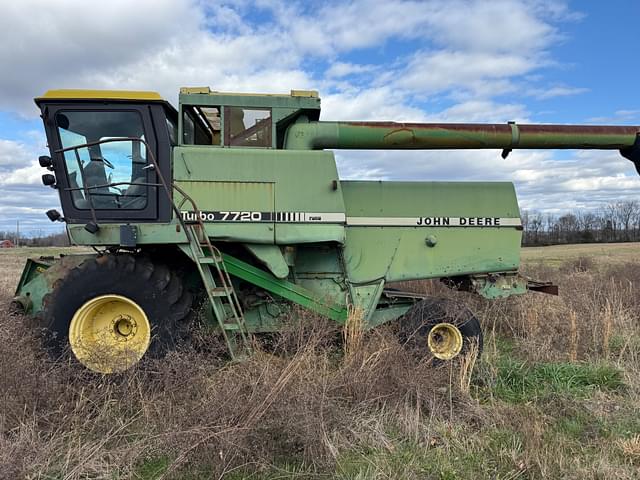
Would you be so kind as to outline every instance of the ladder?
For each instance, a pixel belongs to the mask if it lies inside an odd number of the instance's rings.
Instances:
[[[147,183],[146,186],[159,187],[163,189],[181,227],[188,238],[191,257],[195,262],[206,291],[212,309],[233,360],[237,359],[240,354],[249,354],[251,350],[250,339],[239,299],[234,289],[221,252],[211,242],[208,236],[198,208],[194,200],[181,188],[172,182],[167,182],[160,169],[152,148],[145,139],[134,137],[118,137],[71,147],[64,150],[75,150],[78,157],[78,148],[106,143],[127,141],[140,143],[144,145],[149,165],[143,168],[150,168],[156,173],[159,183]],[[188,201],[197,217],[196,223],[186,223],[181,216],[181,207]],[[183,197],[179,205],[174,201],[173,189]],[[90,203],[93,220],[97,224],[95,212]]]
[[[184,192],[179,189],[179,193],[183,196],[183,200],[178,207],[178,211],[186,201],[190,202],[197,219],[194,223],[187,223],[180,218],[179,220],[189,241],[189,249],[204,285],[210,304],[232,359],[236,360],[241,356],[247,356],[251,351],[250,338],[246,325],[241,304],[232,283],[222,255],[218,248],[211,243],[201,218],[199,210],[192,199]]]

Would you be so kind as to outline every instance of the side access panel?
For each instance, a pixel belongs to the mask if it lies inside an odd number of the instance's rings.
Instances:
[[[283,245],[301,243],[334,242],[343,243],[345,211],[342,192],[332,152],[316,151],[291,151],[249,148],[219,148],[207,146],[182,146],[174,148],[174,182],[194,199],[200,210],[206,214],[205,223],[211,238],[250,243],[273,243]]]
[[[500,182],[378,182],[342,181],[347,213],[347,227],[345,249],[345,260],[349,280],[354,283],[373,282],[384,277],[386,282],[462,275],[475,273],[515,271],[519,265],[521,235],[520,216],[513,184]]]

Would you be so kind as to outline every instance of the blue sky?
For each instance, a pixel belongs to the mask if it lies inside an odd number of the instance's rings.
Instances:
[[[639,71],[637,29],[640,7],[638,0],[596,1],[500,0],[439,0],[409,1],[355,0],[350,2],[157,0],[137,0],[135,10],[127,0],[100,2],[81,0],[24,0],[3,6],[0,28],[6,41],[0,42],[0,60],[6,67],[0,79],[0,230],[12,229],[19,218],[26,233],[48,232],[61,227],[49,223],[42,212],[57,205],[56,193],[41,185],[37,156],[46,153],[46,142],[32,98],[51,88],[114,88],[158,91],[174,103],[180,86],[208,85],[215,89],[233,91],[286,92],[292,89],[319,89],[323,103],[323,119],[478,122],[596,123],[640,125],[640,97],[636,85]],[[385,152],[337,152],[341,175],[345,178],[421,180],[514,180],[522,207],[560,214],[575,209],[597,209],[611,202],[640,198],[640,180],[629,163],[614,152],[516,151],[505,161],[495,151]]]

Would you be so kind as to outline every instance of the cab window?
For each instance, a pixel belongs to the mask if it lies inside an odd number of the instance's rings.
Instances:
[[[220,107],[198,106],[186,106],[183,111],[183,143],[187,145],[221,145],[221,126]]]
[[[235,107],[225,107],[225,145],[240,147],[272,147],[272,130],[271,109],[266,108],[262,109]]]
[[[145,140],[142,118],[137,111],[84,111],[61,111],[56,114],[55,119],[62,147],[66,148],[108,140],[115,140],[110,142],[71,150],[64,153],[64,161],[68,178],[68,184],[74,206],[79,209],[93,209],[100,210],[113,209],[140,210],[146,208],[152,187],[147,185],[147,161],[146,148],[143,143],[134,139]]]

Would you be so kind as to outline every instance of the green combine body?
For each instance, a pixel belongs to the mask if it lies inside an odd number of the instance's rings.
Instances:
[[[105,373],[129,368],[176,327],[175,320],[186,321],[197,307],[195,298],[205,298],[205,313],[227,341],[232,356],[249,344],[250,334],[279,331],[292,304],[298,304],[343,324],[354,311],[366,329],[397,319],[425,300],[421,296],[386,288],[390,282],[440,278],[450,286],[495,298],[524,293],[529,289],[554,292],[552,285],[529,281],[518,274],[522,227],[514,186],[504,182],[401,182],[340,180],[332,149],[411,149],[502,148],[504,158],[514,148],[583,148],[616,149],[638,165],[638,127],[613,127],[538,125],[408,124],[373,122],[320,122],[320,101],[316,92],[292,91],[290,95],[233,94],[212,92],[207,88],[182,88],[178,110],[151,92],[51,91],[38,99],[52,156],[41,157],[40,164],[51,171],[42,180],[59,191],[63,213],[48,211],[50,219],[64,221],[72,244],[96,247],[99,253],[29,261],[18,286],[15,302],[69,344],[76,358],[91,369]],[[468,335],[462,326],[424,332],[431,354],[445,361],[464,351]],[[128,351],[131,357],[120,366],[112,360],[94,360],[98,343],[115,352]],[[144,303],[160,299],[166,303],[153,312]],[[128,273],[140,289],[126,286]],[[444,355],[433,345],[444,342]]]

